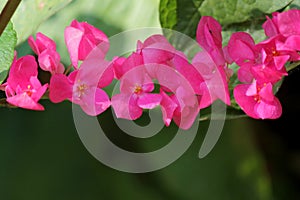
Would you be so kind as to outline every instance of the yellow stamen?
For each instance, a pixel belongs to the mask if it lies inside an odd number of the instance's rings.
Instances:
[[[134,93],[137,94],[141,94],[143,91],[141,86],[140,85],[136,85],[134,89]]]

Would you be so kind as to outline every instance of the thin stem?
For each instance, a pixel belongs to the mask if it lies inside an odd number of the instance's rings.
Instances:
[[[292,70],[298,66],[300,65],[300,64],[299,60],[298,62],[294,62],[290,64],[286,67],[286,69],[288,72]]]
[[[65,71],[64,74],[67,75],[70,71],[73,66],[74,65],[70,64]]]
[[[11,18],[15,12],[18,6],[21,1],[22,0],[8,0],[5,6],[0,14],[0,37],[9,22]]]
[[[216,116],[215,115],[214,120],[231,120],[243,118],[249,117],[245,114],[239,114],[237,115],[226,115],[225,117],[223,116],[219,116],[221,117]],[[200,116],[199,121],[201,121],[211,120],[211,115],[207,116],[201,117]]]

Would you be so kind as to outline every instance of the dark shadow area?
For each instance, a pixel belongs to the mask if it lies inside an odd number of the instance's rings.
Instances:
[[[300,120],[299,116],[300,110],[300,68],[298,67],[289,73],[289,77],[286,77],[277,95],[282,104],[283,110],[282,116],[277,120],[256,121],[252,120],[251,124],[253,125],[257,140],[260,148],[261,148],[268,165],[269,170],[272,178],[275,196],[279,199],[299,199],[300,195],[300,156],[299,133],[299,126]]]

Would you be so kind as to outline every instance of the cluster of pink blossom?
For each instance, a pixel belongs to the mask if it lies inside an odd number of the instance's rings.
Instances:
[[[54,41],[41,33],[36,33],[36,40],[31,36],[28,40],[29,45],[37,56],[27,55],[18,59],[16,55],[10,70],[7,80],[0,88],[6,92],[7,102],[15,106],[35,110],[44,110],[43,106],[38,103],[42,96],[48,96],[51,102],[58,103],[67,100],[79,105],[86,114],[93,116],[99,115],[111,106],[118,118],[133,120],[140,118],[144,109],[151,109],[160,106],[165,125],[169,126],[172,120],[182,129],[190,129],[200,110],[211,105],[218,98],[228,105],[231,103],[228,82],[234,72],[229,66],[234,62],[240,67],[237,72],[238,78],[241,83],[234,88],[234,98],[244,112],[251,117],[264,119],[268,118],[272,119],[277,118],[281,115],[282,109],[279,101],[273,93],[273,86],[287,74],[285,66],[287,62],[300,60],[300,28],[300,24],[297,20],[300,15],[300,10],[291,10],[281,13],[273,13],[272,19],[268,18],[263,27],[268,39],[257,44],[248,33],[242,32],[233,33],[227,46],[222,46],[221,26],[213,17],[203,16],[198,24],[197,35],[197,41],[203,50],[197,53],[191,63],[183,53],[175,49],[163,35],[152,35],[143,42],[138,41],[136,50],[127,57],[116,57],[110,61],[105,59],[110,45],[108,37],[101,31],[86,22],[79,22],[75,20],[64,30],[65,42],[70,56],[71,64],[66,70],[62,64]],[[111,97],[102,89],[112,83],[114,79],[119,81],[120,85],[119,93]],[[38,78],[38,66],[43,70],[52,74],[49,83],[42,85]]]
[[[300,54],[298,53],[300,49],[300,23],[298,19],[300,16],[300,10],[290,10],[282,13],[273,13],[272,18],[267,17],[267,21],[263,24],[263,28],[268,39],[257,44],[255,44],[251,36],[247,33],[241,32],[233,33],[228,44],[228,52],[232,60],[240,67],[237,73],[239,80],[243,83],[235,87],[234,92],[234,98],[247,115],[257,119],[272,119],[279,118],[282,113],[282,108],[280,102],[274,95],[273,89],[274,85],[282,79],[282,77],[287,75],[287,73],[285,65],[289,62],[300,61]]]

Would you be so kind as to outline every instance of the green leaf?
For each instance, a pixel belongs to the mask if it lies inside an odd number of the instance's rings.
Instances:
[[[204,0],[161,0],[160,5],[160,21],[163,28],[165,28],[175,30],[187,35],[193,38],[196,36],[196,28],[201,16],[198,10],[202,4]]]
[[[222,1],[222,3],[218,0],[207,0],[203,2],[203,3],[199,10],[199,11],[202,16],[206,15],[213,16],[223,25],[227,25],[235,23],[239,23],[247,21],[251,19],[255,19],[260,18],[265,19],[265,15],[281,9],[287,6],[293,0],[274,0],[270,1],[262,0],[230,0]]]
[[[72,1],[73,0],[27,0],[21,2],[14,15],[12,18],[12,23],[13,21],[18,37],[18,44],[22,42],[27,39],[27,37],[33,33],[38,27],[42,22]],[[1,7],[2,9],[6,2],[5,0],[0,0],[0,9]]]
[[[13,28],[13,24],[10,22],[0,37],[0,84],[4,81],[7,75],[9,69],[12,63],[14,56],[14,49],[16,45],[17,40],[17,36],[15,31]]]
[[[246,31],[253,35],[255,40],[258,41],[264,39],[263,31],[261,26],[265,19],[265,16],[288,6],[296,7],[300,5],[299,0],[292,3],[292,0],[277,0],[273,1],[257,0],[229,0],[220,2],[219,0],[161,0],[160,5],[160,21],[163,28],[175,30],[188,35],[193,38],[195,38],[197,26],[201,16],[207,15],[216,18],[221,24],[223,28],[225,36],[224,39],[224,44],[226,44],[232,32],[241,31]]]

